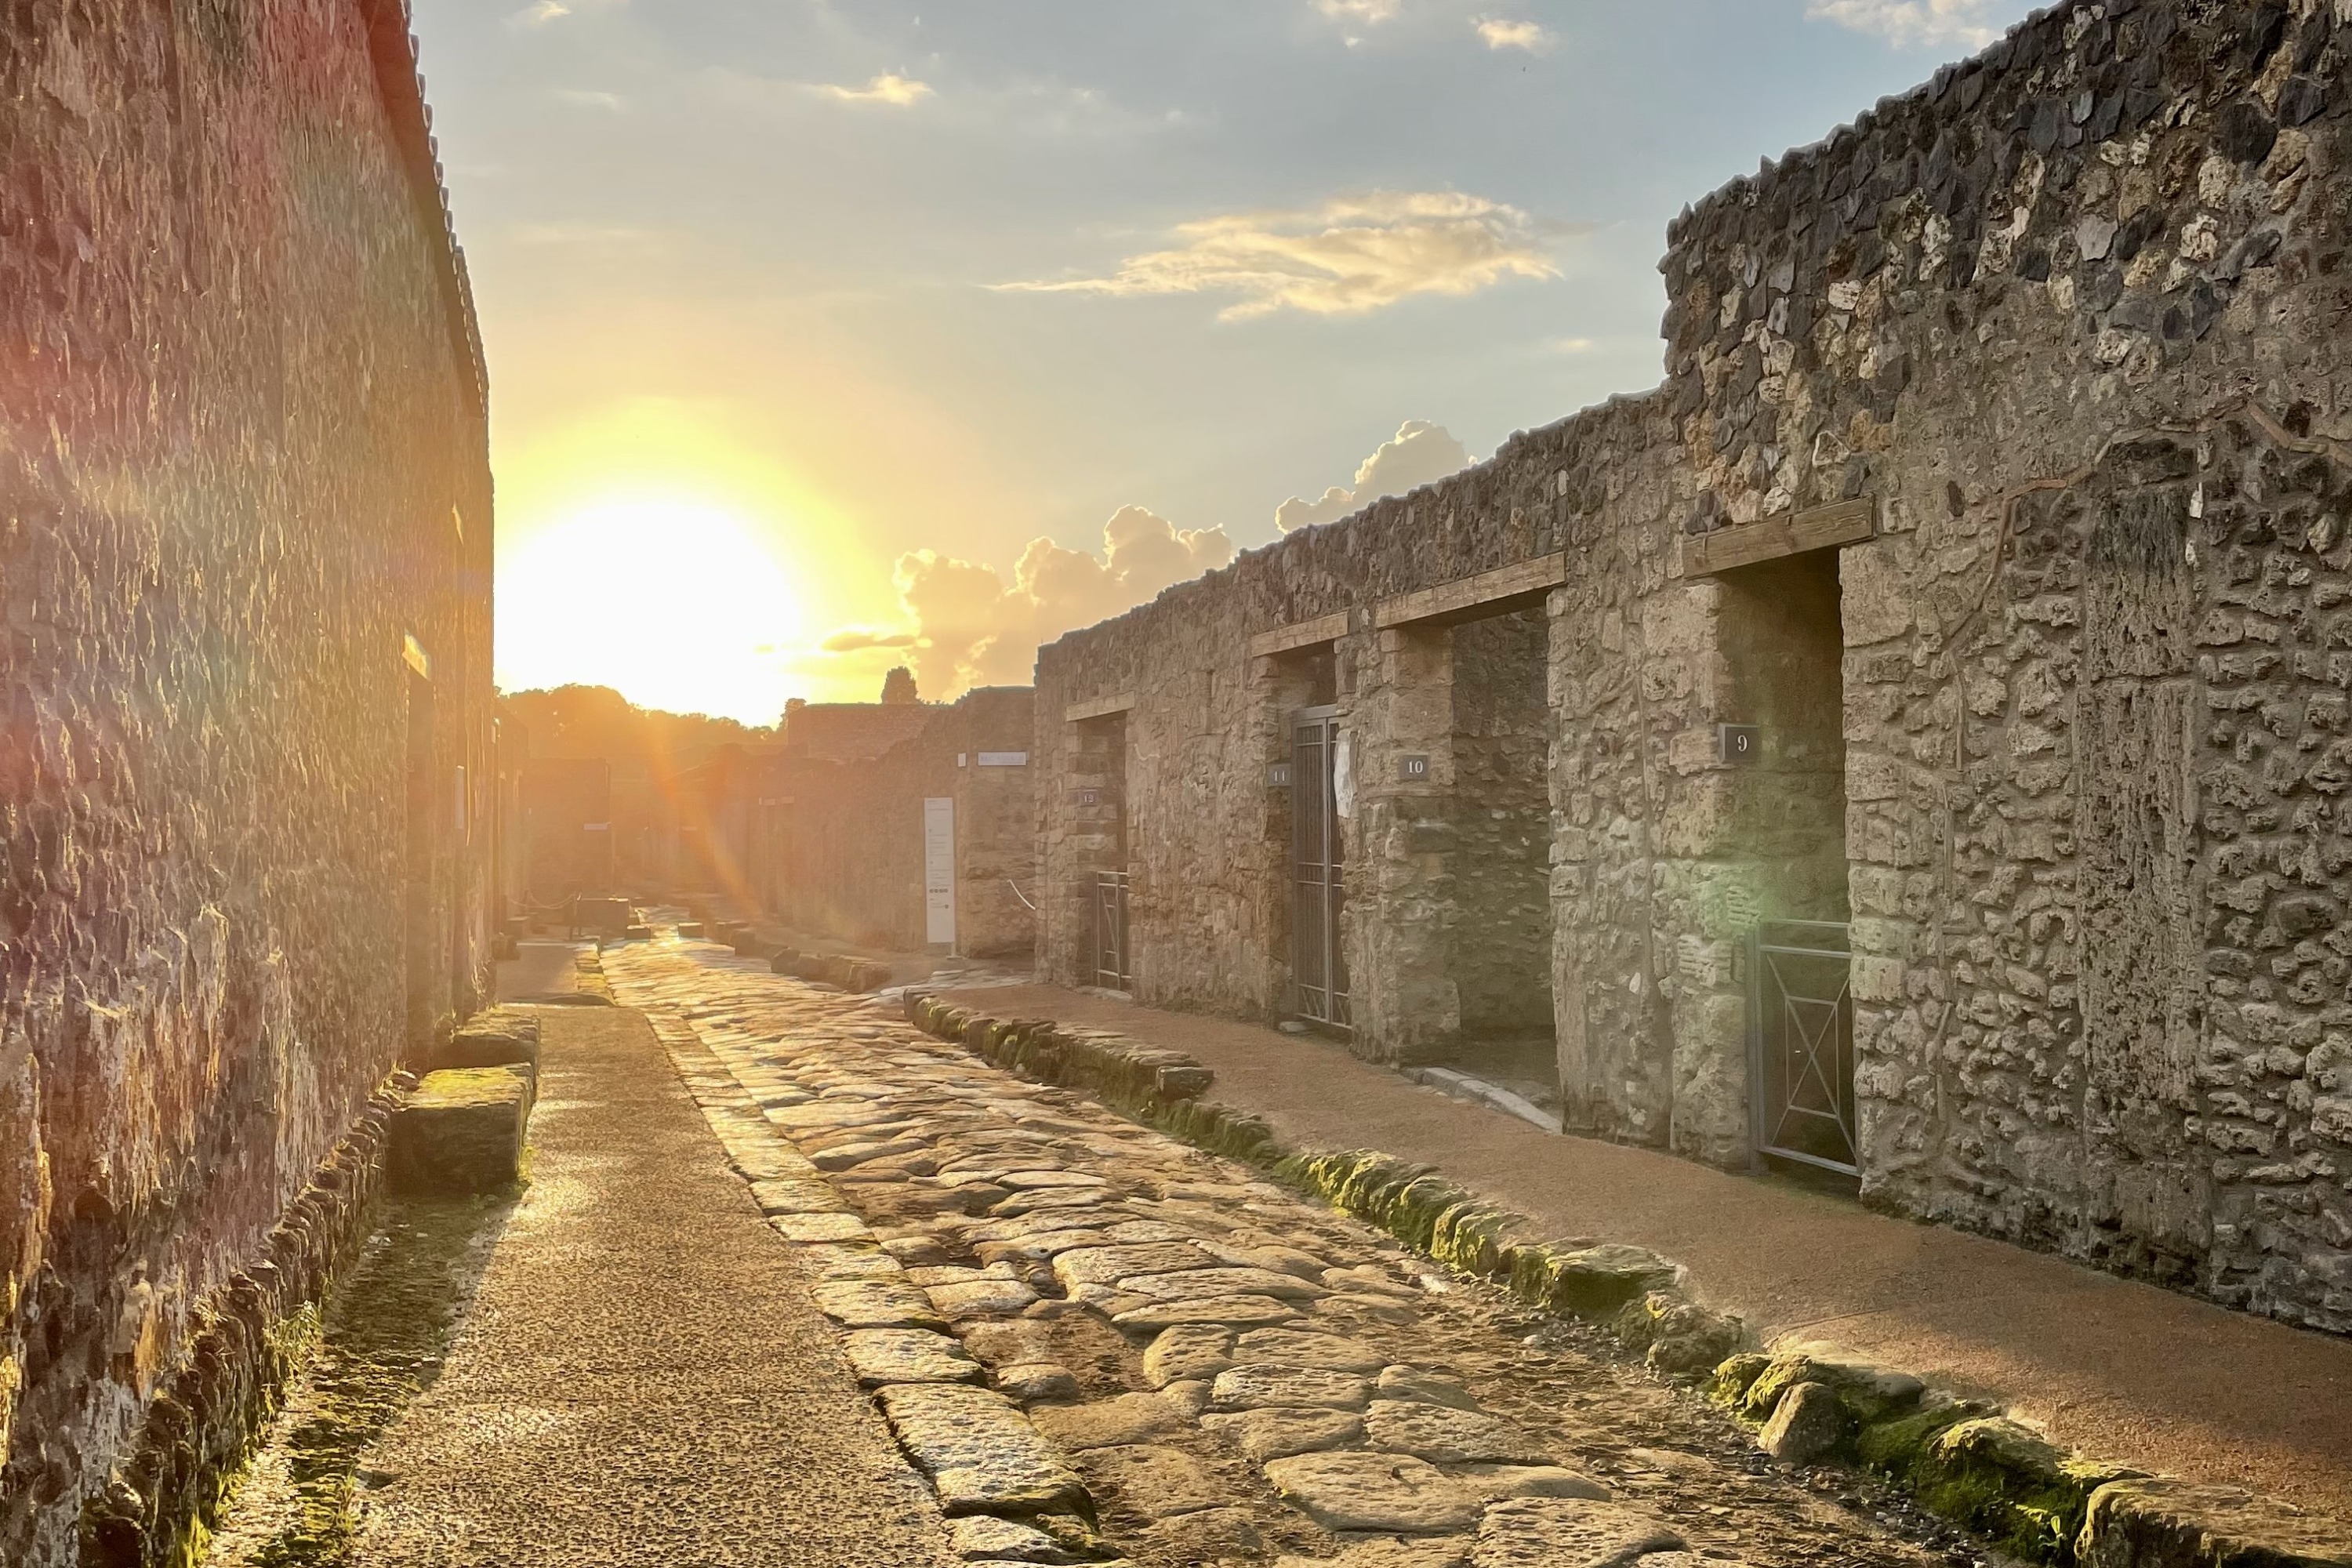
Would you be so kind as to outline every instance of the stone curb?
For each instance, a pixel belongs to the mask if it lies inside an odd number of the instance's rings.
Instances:
[[[415,1079],[397,1070],[384,1080],[265,1239],[261,1260],[235,1275],[195,1310],[179,1366],[163,1380],[102,1490],[85,1506],[80,1521],[81,1563],[91,1568],[158,1568],[179,1564],[197,1543],[279,1405],[303,1351],[302,1318],[318,1305],[362,1243],[384,1182],[390,1122]]]
[[[1964,1399],[1906,1374],[1868,1365],[1825,1345],[1782,1342],[1759,1352],[1741,1321],[1701,1307],[1682,1292],[1686,1270],[1654,1253],[1620,1243],[1531,1240],[1529,1221],[1423,1166],[1374,1151],[1288,1151],[1261,1119],[1202,1099],[1214,1076],[1192,1058],[1112,1034],[1034,1020],[1002,1021],[909,991],[907,1016],[933,1037],[961,1043],[995,1066],[1094,1096],[1198,1147],[1244,1160],[1375,1226],[1449,1268],[1494,1281],[1533,1308],[1603,1325],[1661,1379],[1695,1385],[1758,1432],[1768,1452],[1790,1464],[1836,1463],[1868,1470],[1906,1490],[1924,1506],[2026,1561],[2059,1568],[2352,1568],[2352,1530],[2290,1504],[2235,1489],[2196,1486],[2063,1449],[1989,1403]],[[1167,1086],[1158,1073],[1181,1064]]]

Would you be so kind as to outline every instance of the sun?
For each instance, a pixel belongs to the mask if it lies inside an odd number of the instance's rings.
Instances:
[[[510,690],[571,683],[611,686],[639,706],[708,712],[763,725],[776,721],[786,696],[780,652],[806,644],[810,631],[800,585],[768,535],[723,507],[677,496],[609,496],[535,530],[499,564],[496,659],[500,683]]]

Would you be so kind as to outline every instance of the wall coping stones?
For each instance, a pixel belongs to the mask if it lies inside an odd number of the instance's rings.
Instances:
[[[1907,1373],[1846,1356],[1831,1344],[1784,1338],[1767,1353],[1738,1349],[1748,1338],[1745,1325],[1688,1300],[1685,1268],[1644,1248],[1584,1238],[1550,1242],[1524,1239],[1528,1222],[1436,1172],[1375,1151],[1287,1151],[1262,1121],[1202,1098],[1213,1077],[1202,1068],[1201,1087],[1171,1105],[1126,1088],[1097,1097],[1197,1146],[1245,1160],[1379,1226],[1440,1264],[1496,1282],[1538,1309],[1604,1325],[1664,1380],[1694,1384],[1759,1431],[1835,1428],[1835,1441],[1807,1457],[1868,1469],[1906,1489],[1934,1512],[1991,1539],[2018,1558],[2059,1568],[2352,1568],[2352,1531],[2280,1500],[2154,1476],[2062,1448],[1985,1401],[1961,1398]],[[935,1037],[961,1041],[998,1067],[1083,1090],[1095,1087],[1087,1071],[1070,1066],[1076,1047],[1117,1060],[1151,1051],[1120,1037],[1033,1021],[1008,1024],[910,992],[908,1016]],[[1774,1420],[1791,1399],[1808,1407]]]

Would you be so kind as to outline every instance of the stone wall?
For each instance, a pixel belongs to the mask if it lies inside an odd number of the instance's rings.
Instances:
[[[260,1263],[272,1227],[415,1037],[407,1006],[425,1006],[423,1027],[471,1007],[488,982],[491,502],[480,366],[460,260],[448,237],[402,8],[326,0],[174,7],[35,0],[0,29],[0,1561],[37,1566],[73,1561],[77,1515],[240,1271]]]
[[[919,952],[926,946],[925,801],[940,797],[954,802],[957,950],[973,956],[1025,955],[1034,945],[1033,880],[1034,859],[1031,691],[1024,687],[975,689],[953,704],[915,709],[920,723],[909,723],[903,710],[875,706],[885,721],[860,732],[906,736],[864,760],[828,743],[813,756],[789,747],[761,776],[761,793],[779,802],[773,843],[750,851],[750,883],[762,889],[770,910],[799,931],[889,951]],[[824,733],[830,740],[853,725],[845,704],[823,711],[835,721]]]
[[[1454,626],[1548,585],[1552,999],[1568,1127],[1734,1164],[1750,1158],[1746,940],[1760,920],[1852,918],[1858,1152],[1864,1196],[2328,1329],[2352,1330],[2352,954],[2334,880],[2351,857],[2338,621],[2352,600],[2347,393],[2344,70],[2352,6],[2223,0],[2105,0],[2042,13],[1985,55],[1700,203],[1669,234],[1664,384],[1508,441],[1486,465],[1266,549],[1040,652],[1041,858],[1050,910],[1060,910],[1098,838],[1076,811],[1077,715],[1120,707],[1138,986],[1145,1000],[1264,1016],[1286,1007],[1286,793],[1270,786],[1302,648],[1330,648],[1355,786],[1347,822],[1354,1048],[1382,1060],[1438,1055],[1461,1030],[1465,879],[1477,853],[1458,832],[1492,788],[1450,742],[1466,695]],[[1077,930],[1055,915],[1040,937],[1047,973],[1077,977]],[[1753,761],[1720,750],[1722,724],[1760,726]]]

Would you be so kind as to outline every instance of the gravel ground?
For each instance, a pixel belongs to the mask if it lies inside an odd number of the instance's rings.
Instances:
[[[913,1029],[895,1005],[778,977],[717,947],[667,938],[607,952],[604,967],[619,1000],[646,1010],[761,1207],[818,1281],[813,1289],[910,1458],[935,1483],[968,1561],[1127,1562],[1158,1568],[1328,1561],[1358,1568],[1505,1568],[1511,1564],[1920,1565],[1979,1561],[1966,1543],[1845,1474],[1776,1470],[1727,1418],[1620,1362],[1597,1336],[1536,1316],[1483,1284],[1443,1276],[1378,1233],[1262,1178],[1058,1090],[1021,1080]]]

